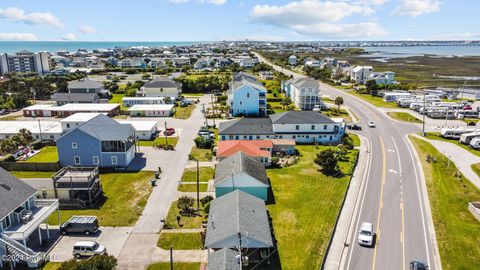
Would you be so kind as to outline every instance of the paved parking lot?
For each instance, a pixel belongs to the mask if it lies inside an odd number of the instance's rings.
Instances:
[[[108,254],[117,257],[119,254],[128,237],[132,230],[132,227],[101,227],[99,232],[95,235],[86,236],[84,235],[67,235],[62,237],[50,253],[50,257],[51,261],[56,262],[60,262],[68,260],[73,258],[72,252],[75,242],[88,240],[91,241],[95,241],[102,245],[106,246]]]

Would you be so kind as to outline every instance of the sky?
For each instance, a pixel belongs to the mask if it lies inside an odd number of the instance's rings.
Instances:
[[[480,1],[474,0],[275,0],[83,0],[0,0],[0,40],[43,41],[207,41],[229,40],[294,41],[357,40],[480,40],[479,15]]]

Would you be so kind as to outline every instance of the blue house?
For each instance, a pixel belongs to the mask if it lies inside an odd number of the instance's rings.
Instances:
[[[135,146],[135,130],[131,124],[122,124],[102,114],[100,114],[60,137],[57,141],[57,146],[60,166],[96,167],[115,168],[125,168],[131,163],[135,156],[136,149]]]
[[[217,198],[236,190],[240,190],[263,200],[266,201],[268,197],[269,182],[264,165],[241,151],[239,151],[233,155],[219,162],[216,166],[215,178],[214,182],[215,190],[215,194]]]
[[[230,109],[230,113],[234,116],[262,116],[266,115],[267,103],[267,90],[262,83],[256,80],[253,76],[245,74],[235,74],[232,82],[228,91],[228,102]]]

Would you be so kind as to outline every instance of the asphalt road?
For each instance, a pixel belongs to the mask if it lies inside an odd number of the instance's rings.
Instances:
[[[340,264],[342,269],[403,269],[409,269],[409,261],[418,260],[428,263],[431,269],[436,269],[436,261],[434,255],[437,249],[435,245],[433,228],[429,226],[428,219],[431,215],[423,178],[421,176],[421,166],[415,158],[414,151],[405,136],[420,131],[417,126],[392,120],[377,108],[368,103],[325,84],[321,84],[322,93],[333,97],[342,96],[346,105],[361,119],[362,134],[369,139],[371,153],[364,186],[359,195],[357,208],[352,219],[350,237],[345,241],[348,245],[345,249],[343,258]],[[376,239],[375,246],[371,248],[362,247],[357,244],[357,232],[362,222],[368,222],[372,223],[376,232]],[[277,66],[272,66],[276,69],[294,77],[299,77],[300,75]],[[376,128],[370,128],[365,124],[369,121],[376,123]],[[267,61],[260,56],[260,61]]]

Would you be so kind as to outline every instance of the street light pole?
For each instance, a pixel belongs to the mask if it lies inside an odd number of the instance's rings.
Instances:
[[[423,97],[423,115],[422,132],[424,138],[426,136],[425,129],[426,112],[426,95],[424,90]]]
[[[196,175],[197,185],[197,210],[199,210],[200,203],[199,198],[199,162],[197,158],[196,161],[196,167],[197,171]]]

